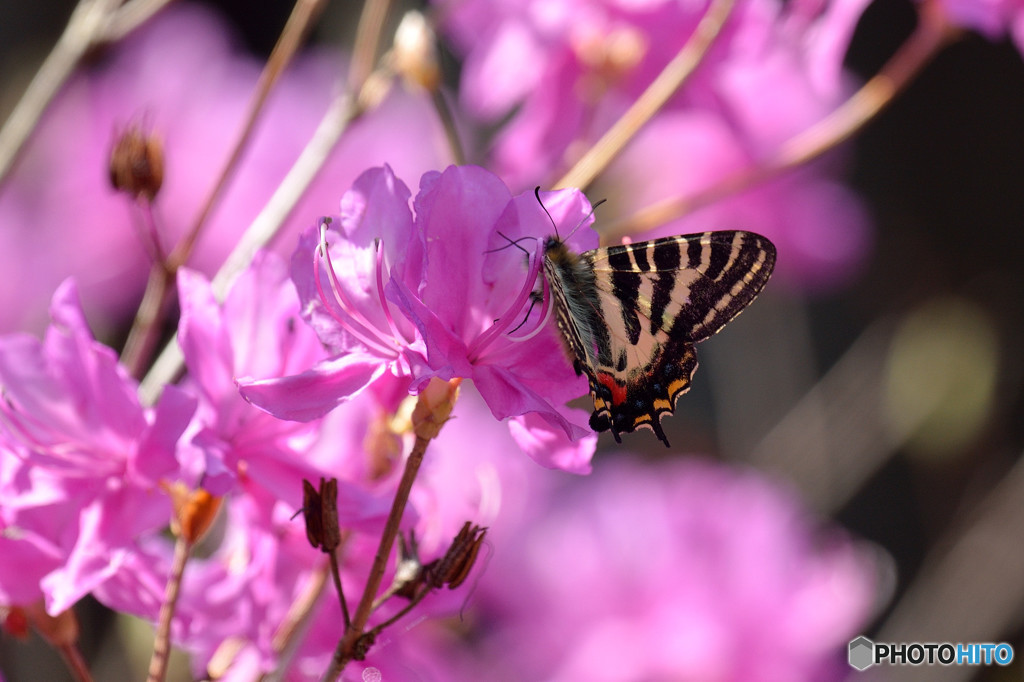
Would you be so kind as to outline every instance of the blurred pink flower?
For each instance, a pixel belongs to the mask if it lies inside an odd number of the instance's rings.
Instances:
[[[525,517],[495,524],[489,536],[494,550],[475,590],[470,635],[457,639],[428,626],[422,636],[434,647],[432,664],[446,671],[436,679],[463,680],[627,681],[678,679],[733,681],[842,679],[847,671],[843,657],[845,644],[866,622],[874,601],[874,567],[869,554],[853,545],[838,529],[820,529],[788,494],[755,475],[695,459],[644,465],[625,458],[605,461],[591,476],[528,498]],[[387,679],[423,679],[411,663],[412,674]],[[392,657],[401,662],[400,648]]]
[[[575,375],[553,328],[534,318],[533,333],[521,331],[516,339],[508,333],[524,320],[529,294],[535,286],[539,261],[535,255],[529,273],[523,268],[523,253],[511,243],[520,240],[535,245],[554,230],[551,220],[568,227],[566,234],[589,219],[589,204],[579,192],[551,193],[544,198],[550,219],[531,193],[513,197],[499,178],[479,167],[453,167],[424,175],[412,212],[409,207],[410,192],[388,167],[367,171],[344,197],[339,228],[326,231],[329,257],[321,267],[318,230],[307,230],[293,259],[293,275],[307,319],[335,355],[304,373],[277,379],[241,380],[242,394],[253,403],[282,418],[303,420],[319,417],[385,374],[403,378],[415,394],[432,378],[471,378],[497,419],[511,418],[513,431],[527,453],[546,466],[581,472],[588,470],[595,440],[582,411],[565,408],[565,402],[587,393],[586,381]],[[594,247],[594,233],[580,228],[572,238],[574,248]]]
[[[1012,38],[1018,50],[1024,54],[1024,4],[1019,0],[938,0],[937,4],[942,6],[951,21],[958,26],[977,31],[990,40],[1002,40],[1008,36]]]
[[[690,37],[708,4],[667,0],[580,2],[490,2],[470,0],[454,4],[444,16],[448,33],[465,58],[461,93],[466,110],[489,122],[515,111],[498,133],[491,156],[493,168],[515,189],[553,181],[628,108]],[[601,176],[593,191],[609,201],[601,217],[625,217],[660,200],[694,196],[736,173],[765,161],[787,140],[822,119],[849,95],[850,83],[841,66],[846,47],[867,0],[806,1],[747,0],[736,5],[723,31],[690,79]],[[743,229],[765,234],[780,247],[779,274],[802,286],[818,290],[843,284],[858,270],[870,243],[868,223],[855,195],[837,185],[835,163],[820,163],[689,216],[633,238],[642,239],[712,229]]]
[[[104,55],[97,65],[78,74],[55,99],[12,176],[0,188],[0,266],[22,286],[0,290],[0,329],[42,327],[46,300],[60,281],[73,274],[80,285],[86,310],[102,329],[122,323],[140,301],[150,263],[138,236],[139,211],[126,196],[115,193],[109,182],[108,158],[115,137],[132,123],[162,139],[165,161],[164,183],[154,203],[164,249],[171,249],[192,224],[235,140],[259,74],[259,63],[236,47],[223,21],[202,6],[178,2]],[[238,170],[209,219],[188,265],[202,272],[212,274],[267,201],[311,135],[339,84],[343,57],[324,53],[302,57],[286,72],[271,98]],[[346,187],[364,168],[386,162],[412,177],[449,161],[441,128],[427,98],[394,89],[380,105],[351,126],[296,209],[277,244],[286,252],[294,247],[294,236],[312,217],[334,211],[338,187]]]
[[[22,333],[0,337],[0,464],[3,489],[0,499],[0,522],[3,526],[4,561],[0,563],[0,601],[7,603],[34,601],[42,592],[49,613],[59,613],[117,572],[139,535],[165,527],[170,519],[170,503],[158,487],[161,480],[178,476],[176,446],[195,408],[194,400],[170,386],[154,409],[143,408],[138,401],[136,383],[126,374],[112,349],[95,342],[83,316],[73,280],[58,287],[51,308],[52,323],[43,342]]]

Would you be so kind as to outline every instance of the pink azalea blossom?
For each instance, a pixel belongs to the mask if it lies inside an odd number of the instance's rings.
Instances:
[[[387,167],[366,172],[343,199],[341,221],[322,236],[314,227],[305,232],[293,259],[293,278],[303,302],[303,314],[335,355],[304,373],[277,379],[241,380],[244,397],[279,417],[304,420],[319,417],[385,374],[403,378],[415,394],[432,378],[471,378],[498,420],[510,418],[524,450],[544,465],[586,472],[595,441],[581,411],[567,409],[564,402],[587,393],[586,380],[576,376],[552,327],[533,315],[527,324],[529,294],[537,282],[539,242],[553,231],[553,219],[575,249],[593,248],[596,236],[583,226],[589,218],[589,203],[577,192],[552,193],[542,197],[550,219],[531,192],[514,197],[497,177],[478,167],[451,167],[442,173],[427,173],[410,211],[408,189]],[[322,240],[326,240],[328,258],[320,256]],[[532,257],[528,272],[523,249]]]
[[[18,604],[45,596],[48,612],[59,613],[119,571],[139,535],[165,527],[170,518],[170,503],[158,486],[163,479],[176,479],[179,469],[175,447],[195,408],[193,400],[171,386],[154,409],[142,408],[136,395],[137,385],[118,364],[115,352],[94,340],[82,313],[74,281],[65,282],[56,292],[51,307],[52,323],[43,341],[17,333],[0,338],[0,471],[3,488],[0,504],[5,559],[0,566],[0,601]]]

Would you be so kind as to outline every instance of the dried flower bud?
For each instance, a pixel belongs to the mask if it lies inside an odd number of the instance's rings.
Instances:
[[[404,16],[396,32],[392,54],[392,63],[395,70],[407,83],[414,83],[432,92],[438,89],[441,79],[436,46],[436,36],[423,14],[417,11],[409,11]]]
[[[451,589],[455,589],[463,583],[474,565],[481,546],[485,538],[487,529],[473,525],[467,520],[456,536],[444,557],[427,565],[424,570],[427,580],[433,587],[438,588],[446,584]]]
[[[449,418],[458,395],[458,389],[461,382],[461,378],[455,378],[447,382],[437,378],[433,378],[419,395],[412,416],[413,430],[417,437],[429,440],[435,438],[443,425]]]
[[[143,197],[150,201],[154,199],[162,185],[164,169],[164,160],[162,144],[157,136],[144,134],[139,128],[133,126],[122,132],[116,140],[111,151],[109,165],[110,181],[115,189],[129,194],[136,198]]]
[[[340,545],[341,536],[337,510],[337,479],[326,480],[321,476],[319,490],[315,489],[307,480],[303,479],[303,514],[306,525],[307,538],[313,547],[320,549],[325,553],[331,553]]]

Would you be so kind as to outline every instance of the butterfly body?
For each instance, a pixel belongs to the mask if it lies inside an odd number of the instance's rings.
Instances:
[[[668,446],[668,442],[659,422],[662,416],[674,411],[677,398],[688,389],[697,364],[695,344],[713,335],[754,300],[767,281],[775,264],[775,248],[765,237],[749,232],[731,231],[699,233],[574,253],[556,237],[548,238],[544,246],[543,272],[550,288],[558,328],[578,375],[587,374],[595,407],[589,423],[595,431],[611,430],[614,437],[642,428],[650,428]]]

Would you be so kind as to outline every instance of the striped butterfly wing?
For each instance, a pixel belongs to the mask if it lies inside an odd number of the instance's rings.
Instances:
[[[750,232],[724,231],[679,236],[589,251],[574,257],[548,249],[549,279],[558,280],[553,288],[560,329],[575,360],[576,370],[587,373],[595,406],[589,423],[595,431],[611,430],[614,437],[642,428],[650,428],[668,446],[668,441],[659,423],[662,415],[674,412],[676,399],[688,389],[697,364],[695,344],[713,335],[751,303],[767,282],[775,263],[775,248],[768,239]]]

